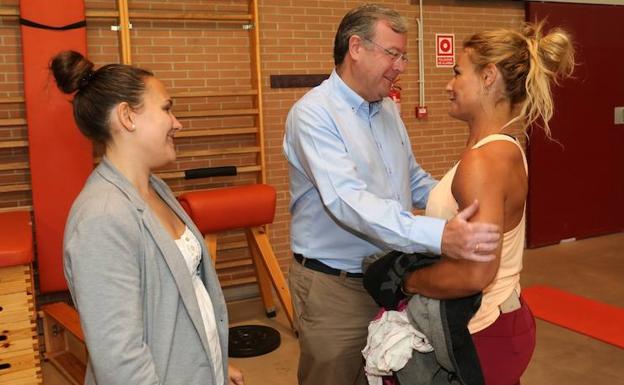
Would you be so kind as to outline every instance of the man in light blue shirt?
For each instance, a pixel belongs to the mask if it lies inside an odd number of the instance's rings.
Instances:
[[[406,23],[396,11],[375,5],[365,5],[350,11],[343,19],[337,32],[334,47],[335,68],[328,80],[309,92],[293,106],[287,118],[283,149],[289,163],[292,223],[291,228],[291,244],[295,257],[289,277],[301,350],[298,378],[301,385],[337,385],[366,384],[360,352],[366,342],[367,326],[378,308],[362,287],[362,260],[367,256],[391,250],[444,254],[450,257],[486,261],[492,259],[500,237],[499,227],[493,225],[467,222],[479,207],[476,202],[449,221],[411,214],[414,207],[424,208],[430,191],[437,182],[416,163],[406,130],[395,104],[387,97],[395,78],[406,69]]]

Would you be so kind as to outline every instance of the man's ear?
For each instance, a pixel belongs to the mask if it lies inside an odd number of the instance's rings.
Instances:
[[[348,53],[353,59],[357,60],[359,57],[361,53],[364,48],[363,44],[363,40],[360,36],[356,35],[352,35],[349,39],[348,46],[349,48]]]
[[[115,110],[115,114],[121,126],[126,130],[131,132],[135,130],[134,117],[134,113],[131,108],[127,102],[122,102],[116,106]]]

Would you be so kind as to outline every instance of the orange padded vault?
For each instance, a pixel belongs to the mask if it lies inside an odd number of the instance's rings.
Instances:
[[[289,321],[293,327],[293,313],[290,293],[266,233],[264,226],[273,222],[275,210],[276,194],[274,187],[262,184],[256,184],[184,193],[178,198],[182,205],[189,214],[204,236],[214,262],[217,258],[216,233],[233,229],[244,229],[255,269],[261,296],[268,316],[274,316],[275,310],[271,288],[272,284]]]
[[[20,0],[20,11],[24,74],[24,91],[26,106],[34,219],[40,288],[43,293],[67,289],[62,268],[62,241],[64,226],[71,204],[81,189],[93,166],[91,143],[81,135],[74,122],[70,98],[60,93],[48,69],[50,59],[60,51],[70,49],[86,54],[85,10],[83,0],[60,0],[54,1]]]

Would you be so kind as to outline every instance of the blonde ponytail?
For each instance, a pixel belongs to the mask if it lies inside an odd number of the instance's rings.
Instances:
[[[524,129],[540,119],[543,123],[543,129],[547,136],[551,136],[549,122],[553,114],[553,105],[551,89],[551,82],[558,84],[561,79],[572,75],[574,67],[574,49],[569,34],[563,30],[558,28],[553,29],[546,35],[542,37],[543,22],[535,24],[527,23],[521,31],[503,29],[475,34],[464,43],[464,48],[470,49],[470,56],[478,71],[484,68],[487,64],[492,63],[496,65],[504,80],[505,86],[505,95],[513,106],[520,108],[519,116],[515,120],[521,121]]]

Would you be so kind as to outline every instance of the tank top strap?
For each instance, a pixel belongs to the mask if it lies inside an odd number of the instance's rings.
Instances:
[[[528,165],[526,157],[524,150],[517,139],[511,136],[503,134],[493,134],[487,136],[483,138],[474,145],[473,144],[472,149],[478,148],[488,143],[501,140],[511,142],[515,144],[521,152],[525,169],[528,174]]]

